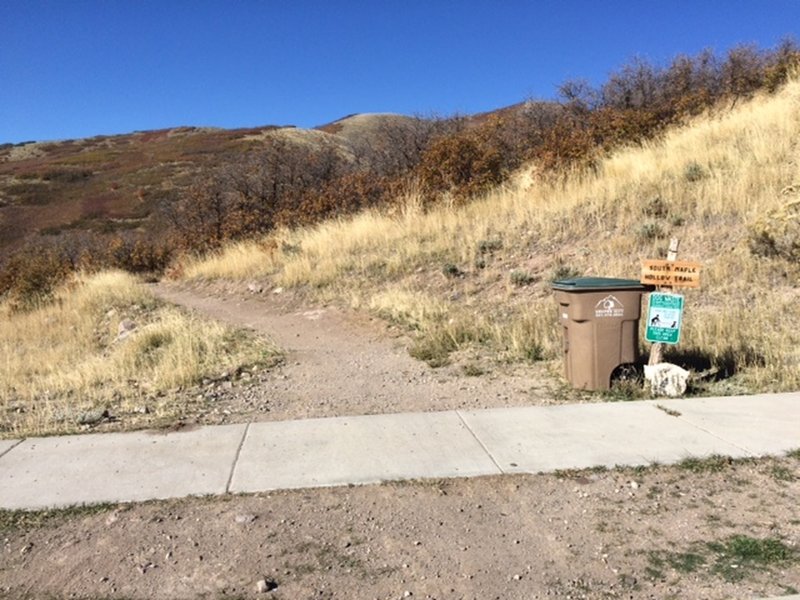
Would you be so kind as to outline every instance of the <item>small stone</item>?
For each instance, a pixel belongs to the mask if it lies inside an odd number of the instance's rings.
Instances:
[[[80,414],[76,422],[80,425],[93,425],[98,423],[110,416],[108,410],[102,409],[95,410],[89,411]]]
[[[274,580],[263,578],[256,582],[256,593],[265,593],[270,592],[278,588],[277,584]]]
[[[256,520],[257,516],[253,514],[237,514],[235,517],[235,522],[238,524],[248,524],[253,522]]]
[[[639,486],[639,484],[635,481],[631,481],[630,483],[630,487],[634,490],[638,490]]]
[[[253,282],[250,282],[247,287],[248,291],[254,294],[261,294],[263,291],[263,286],[257,283]]]
[[[281,287],[277,287],[271,292],[274,294],[279,294],[283,293],[284,289]]]
[[[133,321],[129,319],[123,319],[118,326],[118,334],[117,339],[122,340],[129,336],[137,327],[137,324]]]
[[[515,581],[520,581],[522,577],[518,574],[515,574],[512,579]]]
[[[408,598],[413,596],[413,592],[406,590],[405,592],[404,590],[403,596],[404,598]]]

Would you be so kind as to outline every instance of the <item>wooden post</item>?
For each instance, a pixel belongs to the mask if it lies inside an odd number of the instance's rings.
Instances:
[[[664,344],[660,343],[654,343],[651,347],[648,364],[653,365],[663,362],[663,348]],[[672,238],[668,249],[667,260],[673,262],[677,260],[679,245],[679,240],[676,238]],[[671,292],[673,288],[670,286],[658,286],[657,290],[662,291]]]

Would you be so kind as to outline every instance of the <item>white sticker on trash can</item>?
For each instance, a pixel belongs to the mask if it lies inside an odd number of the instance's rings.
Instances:
[[[595,309],[595,318],[622,317],[624,314],[624,307],[620,300],[613,295],[609,295],[597,303]]]

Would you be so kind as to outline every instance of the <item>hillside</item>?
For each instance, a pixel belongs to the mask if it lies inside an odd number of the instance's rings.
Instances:
[[[374,211],[304,229],[283,230],[263,241],[236,244],[205,260],[185,263],[184,275],[190,279],[228,278],[244,280],[263,278],[270,286],[294,289],[313,298],[370,311],[416,333],[412,354],[435,365],[454,360],[475,361],[484,355],[512,361],[559,357],[561,343],[549,285],[553,278],[581,274],[638,278],[640,258],[664,257],[670,236],[682,240],[681,256],[704,263],[702,290],[687,292],[687,314],[683,342],[668,357],[707,375],[696,390],[738,392],[797,388],[800,383],[800,337],[794,324],[800,320],[799,215],[800,205],[800,81],[794,80],[778,93],[705,114],[651,142],[612,153],[589,170],[576,170],[565,177],[539,177],[533,164],[508,183],[462,208],[440,206],[424,212],[413,194],[406,197],[403,211],[390,215]]]
[[[0,259],[25,241],[43,236],[52,238],[60,233],[90,231],[101,234],[131,231],[157,239],[166,229],[164,214],[192,186],[200,183],[216,170],[241,164],[245,157],[261,155],[277,144],[284,155],[292,156],[293,148],[301,148],[312,156],[331,148],[344,163],[377,173],[402,171],[414,162],[434,131],[447,131],[449,120],[377,113],[352,115],[313,129],[271,126],[232,130],[198,127],[183,127],[85,139],[0,145]],[[466,126],[483,123],[493,115],[515,115],[531,109],[529,104],[519,104],[493,112],[460,119]]]
[[[255,151],[275,134],[299,143],[331,136],[313,131],[267,126],[258,128],[231,130],[187,127],[84,139],[0,146],[0,255],[33,234],[54,234],[64,230],[92,230],[106,232],[117,230],[145,229],[157,232],[163,227],[156,217],[160,208],[197,180],[202,173],[251,151]],[[335,136],[335,143],[349,148],[348,140],[342,136]]]
[[[405,211],[404,198],[413,195],[418,208],[466,205],[500,187],[512,184],[514,174],[530,164],[536,177],[562,177],[571,170],[598,170],[609,153],[631,145],[640,147],[708,111],[735,107],[758,93],[774,94],[800,66],[800,50],[790,40],[769,51],[742,45],[719,57],[707,51],[694,56],[678,56],[667,66],[633,59],[596,88],[577,80],[558,86],[559,102],[526,101],[484,114],[441,119],[385,114],[352,115],[313,130],[279,127],[226,130],[182,128],[71,141],[0,146],[0,295],[20,309],[52,296],[58,284],[77,271],[114,268],[157,277],[183,256],[209,253],[232,241],[257,238],[279,229],[301,227],[370,210]],[[690,176],[700,178],[702,169]]]

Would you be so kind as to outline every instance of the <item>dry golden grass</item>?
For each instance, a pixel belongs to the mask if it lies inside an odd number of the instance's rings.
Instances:
[[[210,258],[185,265],[187,278],[270,277],[279,286],[303,287],[327,300],[336,300],[374,311],[418,331],[418,343],[437,345],[445,356],[451,349],[478,344],[508,359],[556,357],[561,343],[548,282],[556,275],[569,273],[638,278],[640,259],[663,257],[671,235],[681,239],[681,257],[704,263],[702,291],[688,291],[683,343],[671,353],[674,359],[687,361],[701,370],[708,361],[726,374],[737,373],[725,383],[733,389],[774,390],[800,387],[800,299],[797,262],[781,256],[756,256],[749,243],[756,224],[800,198],[800,80],[794,80],[775,96],[759,97],[732,110],[717,110],[640,147],[623,149],[604,159],[593,172],[574,172],[556,180],[536,176],[535,167],[479,200],[459,209],[444,207],[424,213],[410,197],[407,210],[391,215],[370,212],[305,229],[278,232],[269,243],[238,244]]]
[[[109,272],[80,278],[61,291],[54,302],[27,313],[13,313],[1,305],[0,339],[0,437],[75,431],[82,413],[99,408],[108,408],[112,414],[126,413],[146,403],[156,420],[171,418],[182,408],[173,401],[171,390],[196,383],[203,377],[243,365],[270,362],[277,354],[276,349],[264,341],[215,323],[203,320],[159,303],[149,291],[131,276],[120,272]],[[118,326],[123,319],[133,320],[138,327],[126,339],[118,339]]]

